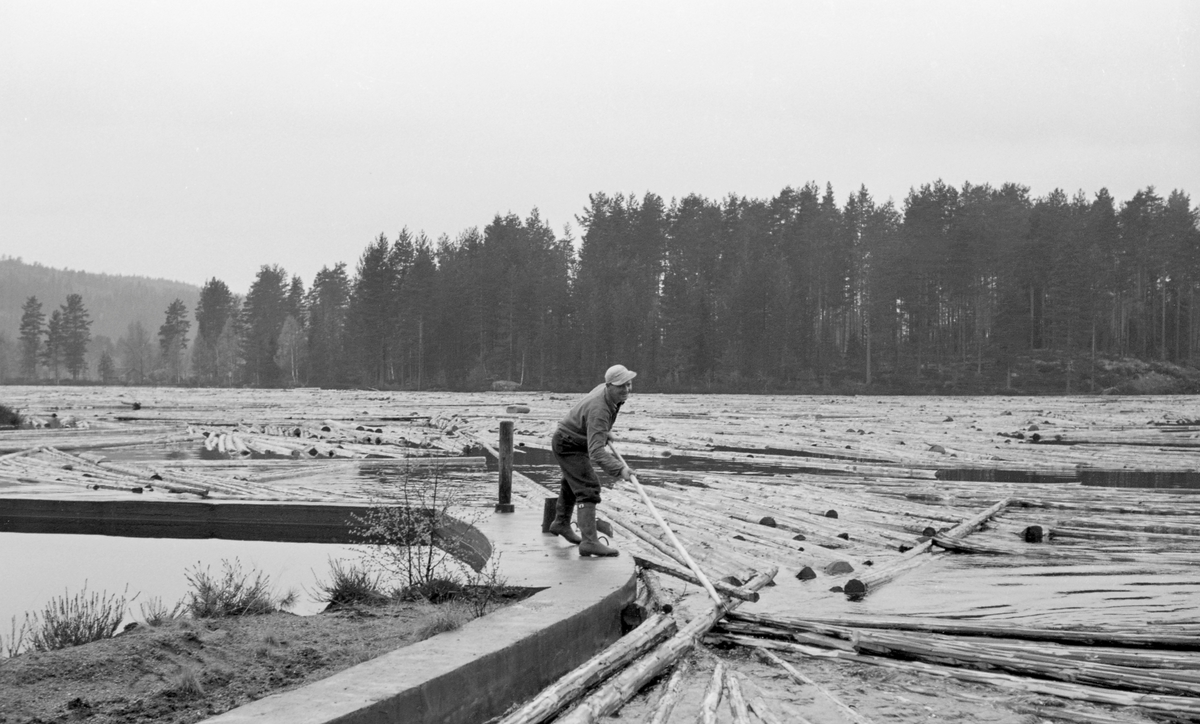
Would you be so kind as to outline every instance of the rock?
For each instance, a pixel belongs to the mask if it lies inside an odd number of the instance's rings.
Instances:
[[[530,408],[525,405],[509,405],[506,409],[506,414],[524,414],[530,412]]]
[[[849,540],[850,538],[849,534],[844,532],[839,534],[838,533],[836,537],[844,540]]]
[[[777,522],[772,516],[766,516],[760,519],[759,524],[765,526],[774,528],[777,527]]]
[[[795,576],[798,580],[805,581],[817,578],[817,575],[811,567],[805,566]]]
[[[837,511],[833,509],[828,509],[824,515],[825,517],[835,519],[839,518]]]
[[[834,586],[829,589],[831,593],[832,592],[839,593],[845,592],[842,586]]]
[[[1025,542],[1030,543],[1041,543],[1044,539],[1044,529],[1039,525],[1031,525],[1024,529],[1023,534]]]
[[[802,541],[806,540],[806,536],[802,534],[796,534],[791,540]]]

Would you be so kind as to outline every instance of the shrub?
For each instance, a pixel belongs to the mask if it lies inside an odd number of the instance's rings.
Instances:
[[[112,637],[124,617],[126,609],[126,599],[124,595],[88,592],[85,584],[83,590],[71,598],[66,595],[52,599],[44,608],[40,617],[35,613],[28,616],[29,632],[27,639],[30,648],[37,651],[50,651],[88,643]]]
[[[144,622],[150,626],[157,626],[180,617],[184,613],[186,606],[186,601],[182,599],[169,608],[161,598],[156,596],[139,605]]]
[[[23,421],[23,417],[15,410],[5,405],[0,404],[0,428],[7,427],[19,427]]]
[[[315,600],[326,602],[332,606],[352,605],[362,603],[371,604],[384,602],[387,598],[381,591],[379,574],[373,575],[364,568],[351,564],[344,566],[341,560],[330,559],[330,577],[328,581],[317,579],[315,594],[311,594]]]
[[[222,575],[219,579],[210,575],[208,567],[200,571],[199,564],[185,575],[192,589],[187,594],[187,606],[193,617],[200,618],[265,614],[287,608],[294,604],[296,597],[294,591],[282,596],[275,596],[271,590],[269,577],[260,571],[242,572],[240,560],[236,559],[231,563],[222,559]]]

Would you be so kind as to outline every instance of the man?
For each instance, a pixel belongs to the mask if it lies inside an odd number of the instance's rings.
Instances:
[[[592,466],[593,462],[610,475],[628,481],[633,472],[608,449],[612,427],[621,407],[628,398],[636,374],[622,365],[614,365],[605,372],[605,380],[574,405],[558,425],[552,439],[552,451],[563,473],[556,509],[556,517],[548,530],[578,545],[580,556],[618,556],[618,551],[600,542],[597,531],[595,505],[601,501],[601,485]],[[571,515],[577,503],[579,508],[578,523],[580,534],[576,535],[571,528]]]

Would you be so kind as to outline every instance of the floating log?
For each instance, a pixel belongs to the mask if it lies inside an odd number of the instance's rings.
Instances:
[[[724,685],[728,696],[730,707],[734,717],[735,724],[752,724],[750,717],[749,709],[739,682],[730,669],[726,668],[724,675]]]
[[[1121,691],[1074,683],[1043,680],[1003,673],[958,668],[917,661],[898,661],[865,654],[820,649],[796,643],[760,640],[747,637],[722,635],[726,642],[785,651],[820,659],[837,659],[913,673],[921,673],[964,681],[987,684],[1017,690],[1103,704],[1139,707],[1161,714],[1186,718],[1200,718],[1200,697]]]
[[[639,569],[638,574],[641,581],[648,594],[654,612],[672,613],[675,607],[667,599],[656,576],[649,569]]]
[[[703,584],[688,572],[674,567],[663,564],[638,556],[634,556],[635,563],[643,568],[665,574],[698,586]],[[739,587],[733,586],[719,579],[715,579],[710,582],[716,590],[725,595],[751,602],[757,602],[761,596],[755,591],[747,591]]]
[[[741,599],[732,599],[719,606],[714,605],[708,612],[693,619],[682,629],[660,646],[629,666],[623,671],[605,683],[557,721],[557,724],[593,724],[601,717],[609,715],[635,695],[639,690],[692,648],[697,638],[710,629],[714,623],[741,603]],[[751,591],[759,590],[774,578],[777,568],[759,574],[746,584],[745,588]]]
[[[725,668],[723,662],[717,659],[710,680],[700,703],[700,711],[697,721],[701,724],[717,724],[717,711],[721,701],[725,686]]]
[[[601,652],[559,679],[521,707],[502,718],[497,724],[535,724],[546,721],[579,698],[582,694],[653,647],[676,631],[676,625],[672,617],[662,614],[656,614]]]
[[[857,578],[849,580],[844,587],[845,595],[851,599],[860,598],[875,590],[907,571],[920,566],[933,559],[928,554],[933,540],[927,540],[919,544],[899,559],[882,566],[878,566],[869,573]],[[986,521],[1006,508],[1011,499],[1005,498],[982,512],[956,526],[945,534],[948,539],[962,538],[980,528]]]
[[[734,621],[742,621],[782,630],[824,634],[842,637],[849,640],[853,629],[878,629],[964,636],[992,637],[1111,647],[1148,647],[1181,651],[1200,651],[1200,637],[1193,635],[1173,635],[1158,633],[1071,628],[1042,628],[1017,626],[1001,622],[980,622],[902,617],[872,617],[860,616],[832,618],[813,617],[797,618],[771,617],[749,612],[737,611],[730,613],[729,618]]]
[[[683,683],[690,667],[687,659],[682,659],[675,667],[671,675],[663,687],[648,724],[667,724],[673,711],[683,693]]]

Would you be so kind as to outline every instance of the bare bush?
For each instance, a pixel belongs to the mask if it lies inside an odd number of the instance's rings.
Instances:
[[[469,568],[455,556],[468,548],[462,534],[452,532],[455,528],[450,510],[457,505],[458,492],[443,479],[439,468],[433,467],[430,479],[416,479],[411,468],[405,468],[395,486],[393,495],[371,508],[362,516],[356,516],[352,533],[366,544],[364,554],[368,566],[396,583],[401,590],[425,588],[439,580],[461,581]]]

